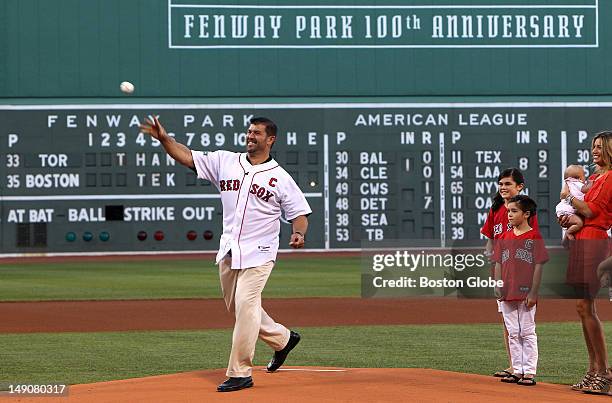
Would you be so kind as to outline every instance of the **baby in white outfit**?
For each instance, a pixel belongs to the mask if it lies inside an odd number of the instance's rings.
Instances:
[[[568,186],[570,194],[576,198],[583,201],[584,199],[584,193],[586,189],[585,174],[583,167],[578,165],[569,165],[564,172],[564,181]],[[576,210],[569,202],[564,199],[559,202],[556,207],[556,213],[557,217],[564,216],[570,216],[570,224],[565,232],[565,236],[569,239],[574,239],[574,234],[582,228],[583,224],[582,219],[575,214]]]

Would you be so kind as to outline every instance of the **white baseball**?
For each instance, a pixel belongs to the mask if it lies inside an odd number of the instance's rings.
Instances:
[[[129,94],[133,93],[135,88],[133,84],[129,82],[125,81],[121,83],[120,86],[121,91],[127,94]]]

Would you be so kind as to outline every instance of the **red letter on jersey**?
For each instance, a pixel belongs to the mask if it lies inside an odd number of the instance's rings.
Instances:
[[[273,195],[273,193],[267,190],[266,189],[266,193],[265,197],[262,197],[262,200],[268,202]]]
[[[271,178],[269,182],[269,186],[273,187],[277,186],[274,183],[278,181],[277,178],[273,178],[275,177]]]

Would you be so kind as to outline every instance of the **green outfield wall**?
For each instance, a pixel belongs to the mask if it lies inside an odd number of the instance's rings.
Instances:
[[[337,1],[151,0],[4,0],[0,5],[0,97],[117,97],[118,83],[127,79],[136,85],[138,97],[166,97],[335,96],[358,97],[368,96],[579,95],[604,95],[612,93],[611,29],[612,4],[606,1],[588,0],[439,0]]]

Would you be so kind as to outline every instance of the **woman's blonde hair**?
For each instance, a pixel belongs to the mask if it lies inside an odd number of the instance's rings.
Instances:
[[[602,148],[601,159],[603,162],[603,167],[600,165],[596,167],[596,171],[604,171],[612,170],[612,131],[602,131],[604,132],[597,133],[592,140],[591,147],[593,148],[596,140],[601,139],[602,144]]]

